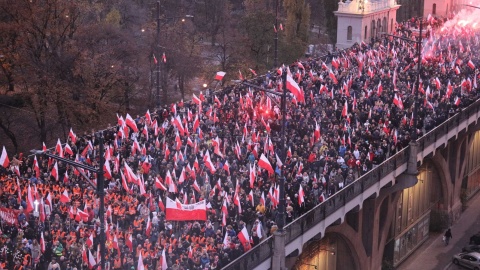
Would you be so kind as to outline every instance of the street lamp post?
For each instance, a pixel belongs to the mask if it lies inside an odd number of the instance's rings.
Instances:
[[[42,154],[48,157],[65,163],[81,169],[87,170],[97,175],[97,194],[99,197],[100,203],[99,207],[100,231],[99,239],[100,245],[100,252],[101,260],[99,264],[102,270],[105,269],[105,256],[106,252],[105,245],[106,240],[105,233],[105,221],[104,214],[105,210],[104,199],[105,194],[104,187],[104,171],[103,169],[105,160],[104,159],[104,140],[102,132],[98,132],[97,136],[99,143],[99,155],[100,157],[99,168],[97,168],[87,165],[70,160],[47,152],[34,150],[30,151],[36,154]],[[90,181],[87,182],[95,188],[95,185]]]
[[[275,28],[274,47],[274,68],[277,68],[278,66],[278,27],[278,0],[276,0],[275,5]]]
[[[285,173],[285,166],[282,166],[279,177],[279,201],[278,210],[276,218],[276,222],[278,229],[274,233],[274,243],[272,263],[272,270],[285,270],[285,236],[286,234],[284,229],[285,223]],[[286,81],[287,71],[283,69],[282,74],[283,91],[279,92],[273,91],[244,81],[243,84],[257,90],[276,95],[281,97],[281,105],[280,103],[282,118],[282,122],[280,143],[281,151],[280,156],[285,164],[286,154],[286,147],[285,143],[286,139],[285,131],[286,121],[286,102],[287,92]]]
[[[160,59],[157,59],[156,62],[156,108],[160,108],[161,103],[160,98]],[[161,20],[160,15],[160,1],[157,1],[157,38],[156,42],[157,48],[157,56],[160,57],[160,24]]]

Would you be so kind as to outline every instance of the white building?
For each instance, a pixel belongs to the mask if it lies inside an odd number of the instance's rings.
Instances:
[[[382,33],[392,33],[394,29],[396,20],[396,13],[400,6],[395,0],[347,0],[344,2],[340,1],[338,11],[334,12],[337,17],[337,42],[336,46],[340,49],[344,49],[350,47],[355,43],[368,42]]]

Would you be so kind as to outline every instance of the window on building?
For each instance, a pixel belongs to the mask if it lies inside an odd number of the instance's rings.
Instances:
[[[385,16],[383,19],[382,26],[382,32],[387,32],[388,30],[387,24],[387,20]]]
[[[364,31],[364,40],[367,40],[367,34],[368,26],[365,26]]]
[[[347,29],[347,40],[350,41],[352,40],[352,26],[348,26]]]
[[[371,31],[370,38],[374,38],[375,36],[375,29],[376,23],[375,25],[375,20],[372,20],[371,25]]]
[[[376,35],[378,38],[380,31],[381,33],[382,29],[381,21],[379,18],[377,21],[377,31]]]
[[[393,28],[394,24],[393,19],[391,19],[390,26],[390,32],[393,33]]]
[[[436,15],[436,3],[434,3],[432,7],[432,15]]]

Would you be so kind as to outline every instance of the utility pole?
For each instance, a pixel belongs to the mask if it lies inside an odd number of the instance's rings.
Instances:
[[[161,59],[157,58],[156,63],[156,108],[160,108],[161,104],[160,95],[160,65]],[[160,21],[161,23],[160,14],[160,1],[157,1],[157,38],[156,42],[157,50],[157,57],[163,57],[161,56],[160,43]]]
[[[99,166],[97,174],[97,193],[99,197],[100,202],[99,207],[100,231],[100,249],[101,261],[100,265],[102,270],[106,269],[105,268],[106,249],[105,248],[106,237],[105,232],[105,219],[104,214],[105,210],[104,199],[105,194],[104,187],[104,171],[103,169],[105,161],[104,154],[104,143],[103,132],[97,133],[99,144],[99,153],[100,159]]]
[[[275,28],[274,47],[274,69],[278,67],[278,28],[278,2],[280,1],[276,0],[275,7]]]

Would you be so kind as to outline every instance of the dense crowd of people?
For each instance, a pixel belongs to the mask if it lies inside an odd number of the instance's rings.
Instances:
[[[240,85],[203,93],[188,102],[180,102],[134,119],[119,117],[118,124],[103,131],[107,163],[105,204],[107,211],[106,265],[111,269],[137,269],[139,258],[147,269],[221,269],[277,230],[276,219],[279,200],[278,174],[285,174],[286,223],[290,222],[346,186],[406,146],[414,132],[420,136],[477,99],[477,72],[478,56],[472,53],[480,49],[478,34],[465,25],[445,29],[440,24],[424,42],[422,57],[418,59],[414,44],[398,39],[380,37],[369,44],[357,44],[346,50],[333,52],[325,59],[308,59],[249,81],[261,87],[281,91],[286,72],[289,95],[287,101],[285,158],[280,147],[281,115],[279,96]],[[15,156],[6,168],[1,167],[0,206],[18,214],[18,224],[12,225],[2,220],[1,229],[0,269],[90,269],[99,262],[99,232],[100,228],[98,195],[82,174],[95,182],[96,175],[40,155],[36,157]],[[92,166],[99,165],[99,140],[93,133],[78,137],[71,132],[65,145],[56,146],[52,152]],[[183,204],[193,204],[205,199],[207,206],[207,220],[175,221],[167,220],[165,206],[167,197]],[[419,28],[419,19],[397,25],[396,34],[415,39],[413,28]],[[422,62],[419,86],[416,90],[417,60]],[[258,161],[264,156],[275,171],[270,171]],[[413,108],[417,99],[418,118],[414,127]],[[250,239],[243,241],[239,235],[245,227]]]

